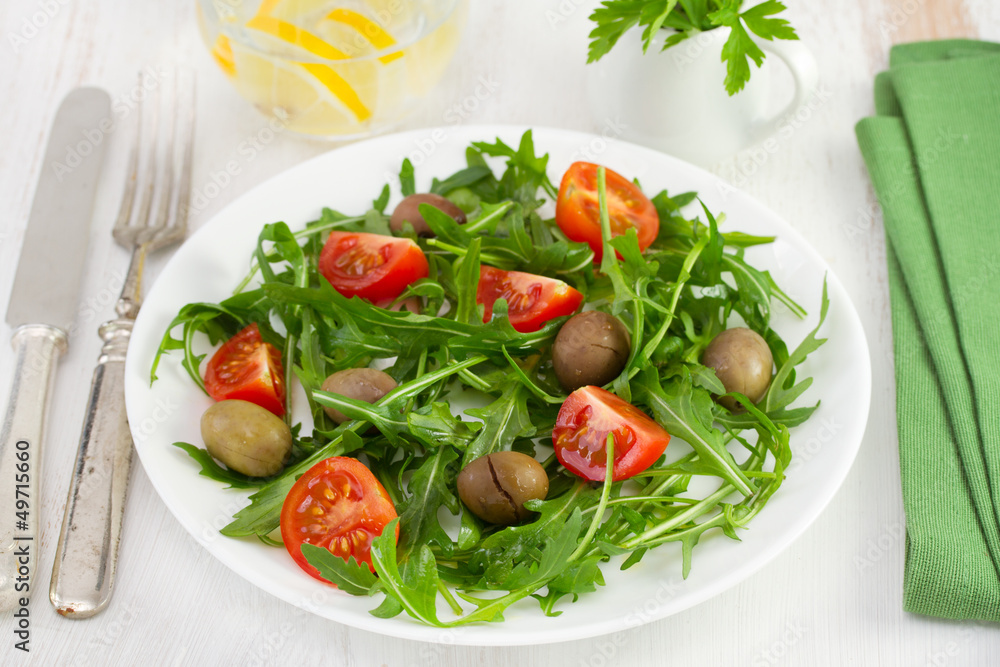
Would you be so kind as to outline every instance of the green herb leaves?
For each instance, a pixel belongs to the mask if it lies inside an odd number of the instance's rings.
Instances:
[[[727,64],[726,89],[729,95],[733,95],[742,89],[750,77],[749,59],[753,60],[757,67],[760,67],[765,57],[764,53],[753,41],[747,31],[747,28],[757,36],[768,41],[775,39],[798,40],[798,35],[785,19],[767,18],[786,10],[785,5],[775,0],[767,0],[741,13],[737,13],[742,2],[728,2],[722,8],[707,16],[713,23],[731,28],[731,34],[723,48],[722,58]]]
[[[733,95],[743,89],[751,74],[749,59],[759,68],[766,55],[751,38],[750,33],[769,41],[774,39],[795,40],[799,37],[786,20],[773,17],[787,8],[777,0],[767,0],[740,13],[743,0],[606,0],[589,17],[597,26],[591,31],[587,63],[594,62],[611,50],[625,32],[634,26],[644,27],[642,38],[644,53],[648,50],[657,34],[663,28],[673,29],[664,40],[663,51],[681,42],[693,34],[724,26],[730,28],[731,32],[722,49],[721,58],[727,65],[727,73],[724,84],[729,95]]]

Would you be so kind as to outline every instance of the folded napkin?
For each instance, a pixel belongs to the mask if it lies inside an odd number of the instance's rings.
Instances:
[[[896,371],[900,465],[906,525],[906,557],[904,575],[904,607],[907,611],[948,618],[1000,621],[1000,45],[959,39],[895,46],[890,53],[890,69],[875,79],[876,117],[861,119],[856,128],[858,141],[883,212],[886,233]]]

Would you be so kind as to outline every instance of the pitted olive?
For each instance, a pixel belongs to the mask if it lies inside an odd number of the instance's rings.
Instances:
[[[466,224],[466,214],[457,206],[445,198],[437,194],[426,193],[406,196],[395,208],[390,219],[390,228],[397,233],[403,229],[405,222],[409,222],[418,236],[433,236],[434,232],[425,221],[419,210],[420,204],[430,204],[452,218],[459,224]]]
[[[216,403],[206,410],[201,419],[201,434],[209,454],[232,470],[253,477],[266,477],[276,474],[282,470],[292,449],[292,436],[289,428],[283,420],[267,410],[253,403],[240,400],[224,400]]]
[[[613,380],[620,374],[628,359],[631,349],[629,332],[618,318],[600,311],[586,311],[573,316],[561,328],[555,339],[553,347],[553,366],[556,377],[565,391],[570,392],[587,385],[602,386]]]
[[[375,403],[397,386],[395,380],[386,373],[370,368],[356,368],[336,372],[327,377],[321,385],[323,391],[339,394],[355,400],[371,403]],[[331,419],[338,424],[348,421],[350,418],[334,408],[327,407],[323,409]]]
[[[549,481],[544,469],[534,458],[515,451],[503,451],[480,457],[465,467],[458,476],[457,483],[460,498],[473,514],[487,522],[502,525],[508,525],[523,521],[532,512],[523,506],[526,501],[534,499],[544,499],[548,492]]]
[[[702,359],[703,364],[714,369],[717,376],[729,393],[735,391],[742,393],[755,403],[761,400],[769,387],[772,378],[773,358],[766,342],[758,333],[743,327],[728,329],[717,335],[705,350]],[[718,402],[732,411],[742,407],[731,397],[719,397]]]

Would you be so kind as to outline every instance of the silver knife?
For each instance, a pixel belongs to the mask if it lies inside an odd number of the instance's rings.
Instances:
[[[14,332],[12,339],[16,357],[11,388],[0,438],[0,612],[25,607],[32,591],[31,581],[38,563],[41,457],[46,410],[58,357],[67,348],[68,334],[77,310],[97,182],[100,174],[111,116],[111,101],[107,93],[97,88],[79,88],[66,95],[59,108],[52,127],[29,218],[6,317]]]

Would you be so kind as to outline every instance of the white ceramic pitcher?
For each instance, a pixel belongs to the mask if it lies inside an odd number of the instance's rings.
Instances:
[[[763,140],[776,130],[780,122],[814,94],[817,88],[818,72],[815,57],[798,41],[754,40],[767,54],[777,56],[789,69],[795,82],[795,92],[790,103],[783,109],[777,110],[771,90],[771,68],[778,66],[774,57],[767,57],[760,69],[751,62],[751,78],[742,91],[731,97],[725,91],[726,66],[721,60],[722,48],[730,33],[730,28],[722,27],[697,34],[661,53],[662,43],[671,31],[661,30],[646,54],[642,52],[640,29],[635,28],[624,34],[617,45],[599,61],[587,66],[587,87],[591,111],[599,124],[611,122],[621,129],[623,139],[649,146],[693,163],[706,166]]]

